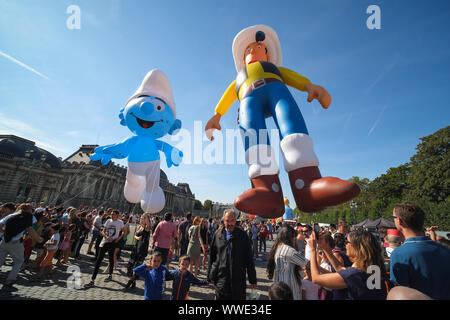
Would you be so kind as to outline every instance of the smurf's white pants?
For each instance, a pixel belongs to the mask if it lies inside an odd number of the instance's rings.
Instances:
[[[165,197],[163,191],[159,186],[160,178],[160,160],[154,160],[156,161],[142,162],[128,162],[128,167],[126,181],[124,189],[124,195],[126,200],[132,203],[141,203],[141,207],[144,212],[153,213],[161,212],[165,205]]]

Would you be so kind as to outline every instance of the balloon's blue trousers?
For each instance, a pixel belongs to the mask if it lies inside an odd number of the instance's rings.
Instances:
[[[298,106],[287,87],[283,82],[272,82],[255,89],[242,99],[239,111],[239,124],[244,146],[246,151],[251,147],[255,145],[264,144],[270,145],[266,128],[265,118],[272,116],[279,131],[280,136],[280,140],[289,135],[297,133],[308,134],[305,122]]]

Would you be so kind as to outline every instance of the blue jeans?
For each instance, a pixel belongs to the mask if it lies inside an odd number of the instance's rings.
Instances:
[[[8,275],[6,280],[11,281],[15,281],[22,265],[24,261],[24,246],[22,242],[17,240],[18,241],[11,241],[7,243],[2,239],[0,242],[0,270],[3,265],[5,261],[8,254],[12,257],[13,261],[13,265],[11,270]]]

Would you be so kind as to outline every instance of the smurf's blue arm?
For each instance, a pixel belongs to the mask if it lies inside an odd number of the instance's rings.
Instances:
[[[107,164],[112,158],[121,159],[126,158],[129,154],[132,146],[136,138],[135,136],[128,138],[121,142],[116,144],[108,145],[99,147],[94,150],[94,154],[90,158],[94,161],[100,160],[103,165]]]
[[[158,150],[163,152],[165,155],[168,168],[170,168],[172,165],[177,166],[181,163],[183,155],[182,151],[178,149],[163,141],[157,140],[155,140],[155,144]]]

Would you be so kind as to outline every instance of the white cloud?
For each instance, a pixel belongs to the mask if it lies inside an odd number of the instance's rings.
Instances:
[[[37,146],[42,148],[51,152],[55,152],[55,156],[60,156],[61,152],[65,154],[70,153],[70,150],[60,146],[53,141],[42,141],[35,138],[36,137],[42,137],[44,134],[44,132],[40,130],[21,120],[5,117],[6,116],[0,112],[0,134],[4,134],[15,135],[35,142]]]
[[[384,79],[387,74],[397,65],[397,60],[396,60],[392,62],[389,65],[381,71],[375,79],[367,88],[365,93],[368,94],[372,91],[375,86]]]
[[[374,130],[378,124],[380,122],[385,110],[386,110],[387,106],[388,105],[385,105],[379,114],[372,127],[369,131],[368,134],[369,137],[370,135]]]
[[[47,80],[50,80],[47,76],[37,71],[29,66],[7,54],[0,50],[0,55],[15,63],[24,68],[30,71]]]
[[[37,146],[48,151],[50,151],[53,153],[55,153],[55,156],[59,157],[60,156],[62,157],[61,153],[66,154],[71,152],[67,149],[63,147],[58,146],[53,142],[49,142],[49,143],[34,139],[33,141],[36,143],[36,147]]]
[[[65,133],[68,135],[74,137],[76,137],[80,135],[80,132],[78,131],[72,130],[74,131],[69,131]]]
[[[0,131],[7,132],[7,134],[24,135],[38,135],[42,134],[42,132],[29,124],[23,121],[11,118],[6,117],[5,115],[0,113]]]

